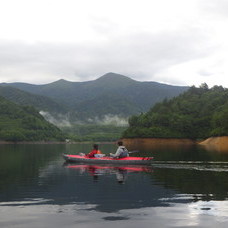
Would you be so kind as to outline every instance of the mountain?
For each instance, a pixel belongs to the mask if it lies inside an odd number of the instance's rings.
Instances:
[[[83,82],[70,82],[62,79],[52,83],[41,85],[35,85],[24,83],[17,83],[1,84],[5,86],[10,86],[33,94],[45,96],[53,100],[59,104],[64,104],[63,107],[66,106],[69,111],[68,114],[69,118],[73,121],[78,120],[76,119],[83,120],[96,117],[101,118],[109,114],[117,115],[125,117],[142,112],[148,111],[154,104],[167,98],[171,98],[180,94],[188,89],[188,87],[178,86],[174,86],[153,82],[143,82],[137,81],[123,75],[112,73],[108,73],[95,80]]]
[[[21,106],[9,101],[6,99],[0,96],[0,140],[7,141],[56,141],[56,140],[60,141],[64,140],[64,136],[62,132],[55,126],[46,121],[33,107],[29,106]]]
[[[11,101],[20,105],[28,105],[36,107],[38,111],[45,111],[53,113],[66,113],[67,111],[63,104],[60,104],[56,102],[50,98],[44,96],[32,94],[33,93],[26,92],[20,89],[15,88],[8,86],[0,86],[0,96],[1,96]]]
[[[129,120],[130,127],[124,132],[123,137],[146,137],[169,138],[187,138],[198,139],[207,138],[213,136],[228,136],[228,90],[220,86],[214,86],[210,90],[206,84],[202,84],[201,87],[197,88],[193,86],[187,91],[175,98],[158,103],[145,113],[137,116],[132,116]]]

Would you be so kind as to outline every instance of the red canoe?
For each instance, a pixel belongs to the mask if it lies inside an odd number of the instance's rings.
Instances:
[[[128,157],[122,158],[116,159],[118,158],[104,157],[98,158],[92,157],[94,158],[90,158],[83,156],[77,155],[73,155],[63,154],[64,159],[68,162],[88,163],[92,163],[107,164],[119,164],[138,165],[148,165],[152,163],[153,157]]]

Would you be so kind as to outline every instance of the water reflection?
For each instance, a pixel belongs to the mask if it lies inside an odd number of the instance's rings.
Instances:
[[[21,227],[25,228],[36,227],[56,227],[107,227],[111,228],[117,225],[121,227],[133,228],[144,227],[170,227],[170,223],[174,227],[184,227],[188,226],[203,227],[226,227],[228,220],[228,184],[227,180],[228,174],[228,161],[227,157],[199,150],[175,151],[170,150],[162,151],[149,151],[141,152],[145,155],[155,156],[155,160],[151,167],[137,166],[116,166],[77,164],[63,164],[62,154],[65,150],[64,146],[32,146],[23,146],[10,146],[0,152],[0,227]],[[74,151],[80,151],[76,146]]]
[[[51,189],[52,194],[53,203],[60,204],[59,198],[64,200],[63,204],[82,203],[91,205],[95,205],[93,210],[107,212],[109,213],[122,210],[122,209],[139,208],[147,206],[167,206],[166,202],[159,201],[159,198],[163,196],[163,194],[169,194],[170,198],[174,193],[172,190],[168,191],[159,186],[152,187],[151,179],[151,175],[153,171],[152,167],[144,166],[123,166],[99,165],[77,164],[67,164],[65,163],[61,172],[52,168],[48,168],[42,171],[39,176],[41,177],[39,183],[40,187],[50,185],[52,182],[55,183],[55,187]],[[60,197],[53,197],[53,196],[57,195]]]
[[[226,142],[226,145],[220,145],[216,144],[210,145],[211,144],[207,145],[201,145],[201,147],[202,147],[209,151],[218,153],[223,154],[228,154],[228,148],[227,150],[228,146]]]
[[[212,147],[208,147],[196,144],[188,145],[190,144],[184,145],[185,144],[179,145],[174,145],[158,144],[160,145],[154,144],[132,144],[134,145],[129,145],[130,150],[138,150],[141,152],[137,154],[139,155],[146,156],[152,156],[154,157],[156,161],[228,161],[228,151],[224,151],[216,149]]]
[[[200,203],[195,202],[188,204],[180,203],[176,204],[174,203],[167,207],[148,207],[137,209],[124,209],[118,212],[99,212],[95,210],[92,210],[92,205],[73,204],[69,205],[38,205],[26,207],[15,207],[5,206],[4,209],[0,215],[0,227],[18,227],[29,228],[33,227],[40,228],[46,227],[51,228],[60,228],[65,227],[69,228],[82,227],[87,227],[100,228],[107,227],[112,228],[116,227],[135,228],[141,227],[145,228],[158,227],[198,227],[202,228],[227,227],[228,218],[227,220],[228,204],[226,203],[222,203],[217,201],[213,201],[207,205],[207,203],[200,205]]]
[[[122,184],[126,181],[128,174],[128,173],[139,172],[151,172],[153,171],[152,167],[148,166],[135,166],[131,165],[127,166],[123,166],[103,165],[95,165],[79,164],[75,164],[73,165],[69,163],[64,163],[64,167],[67,168],[77,170],[82,174],[86,172],[90,174],[93,178],[93,179],[97,181],[100,175],[110,174],[109,175],[115,174],[116,178],[118,183]]]

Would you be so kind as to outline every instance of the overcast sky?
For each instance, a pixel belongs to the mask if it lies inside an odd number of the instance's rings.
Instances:
[[[205,82],[210,86],[221,85],[228,88],[228,0],[222,0],[0,0],[0,82],[13,82],[18,81],[39,84],[52,82],[61,78],[72,81],[82,81],[93,80],[108,72],[114,72],[128,76],[136,80],[145,81],[155,81],[175,85],[199,85]]]

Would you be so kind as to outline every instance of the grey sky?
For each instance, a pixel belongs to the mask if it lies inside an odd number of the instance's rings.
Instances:
[[[228,15],[228,2],[223,0],[110,0],[12,0],[0,1],[0,82],[11,82],[20,81],[39,84],[52,82],[61,78],[73,81],[83,81],[95,79],[110,71],[123,74],[137,80],[154,81],[178,85],[198,85],[205,82],[210,86],[221,85],[228,87],[228,35],[227,31]]]

